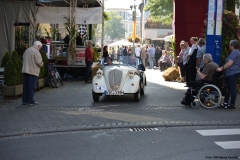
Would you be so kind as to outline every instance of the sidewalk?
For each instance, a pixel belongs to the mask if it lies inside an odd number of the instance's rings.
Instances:
[[[40,102],[40,105],[34,106],[21,106],[21,98],[16,100],[6,101],[1,97],[0,102],[0,138],[11,136],[17,136],[29,134],[52,133],[83,130],[96,129],[127,128],[134,127],[160,127],[183,126],[219,126],[223,125],[232,126],[240,126],[240,95],[238,95],[236,103],[238,107],[234,110],[217,109],[205,109],[201,107],[194,109],[181,105],[180,102],[186,90],[183,83],[169,82],[164,81],[159,70],[146,70],[148,84],[145,90],[145,95],[141,97],[141,101],[137,103],[133,101],[132,95],[128,95],[121,97],[101,97],[100,102],[94,104],[91,94],[91,84],[86,84],[82,81],[72,81],[68,82],[64,81],[64,86],[60,88],[53,88],[47,87],[35,94],[35,99]]]

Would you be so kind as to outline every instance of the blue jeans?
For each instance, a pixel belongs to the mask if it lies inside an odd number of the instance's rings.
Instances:
[[[35,91],[38,78],[37,76],[24,73],[23,76],[23,90],[22,103],[27,103],[31,104],[35,103],[34,96]]]
[[[87,63],[86,61],[86,66],[85,77],[85,81],[86,83],[89,79],[89,77],[91,73],[91,67],[93,63],[94,62],[89,61]]]
[[[240,73],[239,73],[226,77],[225,82],[226,80],[226,86],[228,90],[225,96],[224,102],[226,103],[230,103],[229,102],[230,96],[231,98],[230,104],[236,105],[235,104],[237,94],[236,89],[237,81],[240,76]]]
[[[149,57],[150,70],[151,69],[155,68],[154,67],[154,61],[155,57]]]

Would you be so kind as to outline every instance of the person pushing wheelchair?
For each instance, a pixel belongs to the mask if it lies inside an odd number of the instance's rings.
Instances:
[[[191,105],[191,103],[194,99],[194,95],[195,97],[197,94],[198,87],[201,87],[201,83],[202,85],[204,82],[208,83],[212,83],[214,73],[219,66],[212,60],[212,58],[211,54],[208,53],[203,56],[204,66],[202,72],[200,72],[200,68],[196,68],[198,77],[201,79],[199,80],[190,82],[189,87],[187,90],[183,99],[181,102],[181,104],[186,105]],[[191,94],[191,90],[193,89],[193,91]]]

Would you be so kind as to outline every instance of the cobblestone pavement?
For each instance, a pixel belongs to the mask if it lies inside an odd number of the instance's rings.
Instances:
[[[162,73],[157,70],[147,70],[147,85],[144,96],[142,96],[140,102],[133,102],[133,95],[128,95],[120,97],[101,97],[98,103],[93,102],[91,94],[91,84],[85,84],[81,81],[64,81],[64,86],[59,88],[53,88],[47,87],[35,93],[35,100],[41,103],[40,105],[32,106],[21,106],[21,98],[14,100],[3,100],[2,95],[0,98],[0,138],[11,136],[17,136],[33,134],[73,131],[92,129],[104,129],[154,126],[158,127],[183,126],[201,126],[210,125],[210,126],[235,125],[240,126],[240,110],[238,106],[236,110],[214,109],[205,109],[201,107],[194,109],[181,105],[180,102],[186,90],[183,83],[173,82],[167,82],[163,80]],[[240,105],[240,95],[238,95],[236,106]]]

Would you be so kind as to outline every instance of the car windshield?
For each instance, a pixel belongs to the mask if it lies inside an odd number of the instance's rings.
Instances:
[[[141,63],[139,59],[133,56],[119,56],[117,60],[113,60],[109,57],[101,59],[101,66],[106,67],[104,66],[114,65],[118,65],[123,66],[121,65],[128,66],[132,66],[136,68],[138,68],[138,65],[141,64]]]

